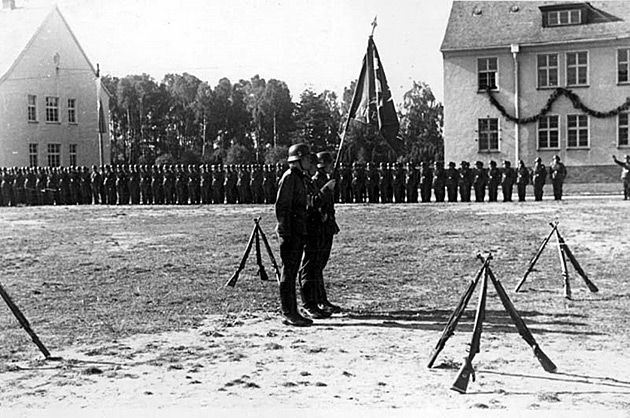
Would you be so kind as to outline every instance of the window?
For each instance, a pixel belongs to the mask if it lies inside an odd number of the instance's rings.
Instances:
[[[72,166],[76,166],[77,164],[77,145],[75,144],[70,144],[69,147],[69,165]]]
[[[478,136],[479,151],[482,152],[498,151],[499,147],[499,141],[498,118],[487,118],[485,119],[478,119]]]
[[[60,151],[61,145],[59,144],[48,144],[47,149],[48,147],[48,166],[51,167],[59,167],[60,165]]]
[[[567,86],[573,86],[588,85],[588,54],[585,50],[580,52],[575,52],[567,53],[566,55],[567,75],[566,73]]]
[[[59,97],[46,97],[46,122],[59,122]]]
[[[29,145],[29,166],[32,167],[37,167],[38,165],[38,144],[34,144],[32,143],[27,145]]]
[[[559,149],[559,117],[556,115],[549,116],[541,117],[538,123],[538,149]]]
[[[567,115],[567,148],[585,148],[589,147],[589,123],[587,115]]]
[[[68,123],[72,124],[76,124],[77,123],[76,112],[76,99],[68,99],[67,103],[68,105]]]
[[[618,49],[618,83],[626,83],[630,82],[630,48],[625,49]]]
[[[35,95],[28,95],[28,107],[27,105],[28,113],[28,121],[31,122],[37,122],[37,110],[36,106],[37,98]]]
[[[551,11],[547,12],[547,26],[560,26],[580,24],[582,23],[582,14],[580,9],[575,9],[573,10],[563,10]]]
[[[538,78],[538,88],[553,87],[557,87],[559,83],[558,82],[558,54],[541,54],[537,56]]]
[[[498,89],[497,77],[498,67],[497,58],[479,58],[478,61],[478,88],[480,91],[488,89]]]
[[[630,145],[629,138],[629,117],[630,113],[625,112],[618,115],[618,146],[626,146]]]

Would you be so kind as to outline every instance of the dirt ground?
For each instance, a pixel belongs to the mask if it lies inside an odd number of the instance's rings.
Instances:
[[[286,328],[278,319],[277,283],[259,281],[252,257],[234,289],[223,286],[237,265],[256,216],[263,216],[262,224],[278,257],[271,206],[2,208],[0,214],[1,253],[0,280],[58,361],[46,361],[2,302],[0,306],[0,407],[4,412],[62,408],[236,408],[258,411],[292,408],[370,410],[377,408],[436,410],[452,409],[545,412],[555,416],[563,410],[596,410],[609,416],[627,416],[630,405],[629,317],[630,205],[618,196],[573,198],[560,202],[493,204],[346,205],[338,208],[340,232],[327,273],[329,297],[346,308],[343,314],[306,329]],[[477,298],[475,293],[458,328],[431,370],[425,366],[452,310],[481,264],[475,257],[479,251],[493,251],[492,268],[545,353],[559,366],[555,374],[546,373],[518,333],[491,287],[480,351],[473,362],[477,377],[464,396],[449,389],[467,352]],[[559,220],[561,233],[600,292],[591,294],[570,267],[573,301],[564,299],[556,241],[551,241],[524,287],[525,293],[512,292],[554,220]]]

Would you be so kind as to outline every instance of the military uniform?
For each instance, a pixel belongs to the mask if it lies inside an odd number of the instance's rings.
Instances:
[[[502,174],[495,161],[490,161],[490,167],[488,173],[488,186],[489,202],[497,202],[498,192],[498,188],[501,183],[502,179]]]
[[[251,175],[250,187],[252,195],[252,203],[260,204],[264,203],[265,199],[264,191],[263,186],[264,179],[262,170],[257,163],[253,168]]]
[[[405,199],[406,183],[405,185],[406,176],[405,172],[400,163],[397,163],[395,172],[393,174],[393,180],[392,185],[393,183],[394,199],[395,203],[405,203]]]
[[[225,185],[226,200],[228,204],[235,204],[238,199],[238,192],[237,188],[238,178],[238,174],[236,173],[234,165],[230,165],[226,176]]]
[[[423,161],[420,166],[420,172],[419,174],[420,178],[419,182],[421,202],[426,203],[431,202],[431,193],[433,181],[433,172],[429,164]]]
[[[554,155],[552,163],[549,169],[549,173],[551,178],[555,200],[561,200],[563,192],[563,184],[567,174],[566,166],[560,161],[559,155]]]
[[[485,194],[488,178],[486,170],[483,166],[483,164],[481,161],[477,161],[475,165],[475,169],[473,171],[473,186],[475,194],[475,202],[485,202]]]
[[[213,196],[212,199],[213,203],[218,204],[223,204],[225,200],[225,172],[222,164],[218,164],[217,168],[212,177],[212,192]],[[272,201],[269,203],[273,203],[273,199]]]
[[[547,169],[541,161],[542,161],[540,157],[536,158],[532,176],[533,178],[534,195],[535,201],[542,201],[544,185],[546,181],[547,173]]]
[[[282,271],[279,289],[280,293],[281,310],[287,324],[301,326],[309,326],[312,322],[302,317],[297,310],[296,293],[296,279],[304,248],[305,239],[307,234],[306,221],[307,195],[305,183],[305,174],[295,165],[285,172],[280,181],[275,207],[277,222],[276,231],[280,239],[280,256],[282,260]],[[289,162],[298,162],[309,156],[308,147],[301,144],[291,146],[289,150]]]
[[[179,165],[178,164],[176,174],[176,185],[177,205],[184,205],[188,204],[188,176],[185,170],[185,166]]]
[[[614,162],[618,165],[622,167],[621,178],[623,184],[624,196],[624,200],[630,199],[630,155],[626,155],[625,162],[619,161],[614,155],[613,158]]]
[[[379,191],[380,195],[381,203],[391,203],[391,199],[388,193],[392,188],[392,178],[391,173],[388,168],[387,163],[380,163],[380,168]]]
[[[340,203],[353,203],[352,192],[352,172],[350,168],[346,163],[342,163],[340,173],[340,185],[339,183],[340,191]]]
[[[501,187],[502,185],[503,201],[506,202],[512,202],[512,193],[514,182],[515,184],[516,176],[515,170],[511,166],[510,161],[505,160],[503,166]]]
[[[24,185],[25,179],[23,171],[20,167],[16,171],[13,181],[13,190],[14,198],[16,205],[21,205],[25,204],[25,190]]]
[[[473,175],[468,162],[463,160],[460,165],[459,176],[459,184],[460,198],[462,202],[470,202],[471,196],[471,192],[473,180]]]
[[[249,168],[245,165],[241,165],[238,174],[238,180],[237,184],[238,194],[238,204],[252,204],[252,197],[250,184],[251,178]]]
[[[368,199],[369,203],[379,203],[379,188],[380,176],[378,171],[373,163],[369,162],[367,163],[366,180],[366,187]]]
[[[418,172],[415,167],[412,163],[408,163],[406,167],[405,183],[405,187],[406,201],[409,203],[418,203],[418,191],[419,177]]]
[[[446,181],[445,183],[447,191],[448,198],[448,202],[457,202],[457,194],[459,182],[459,172],[456,167],[455,163],[451,161],[447,170],[446,171]]]
[[[276,184],[277,180],[275,175],[275,171],[271,165],[264,165],[263,168],[263,187],[264,197],[265,203],[269,204],[274,203],[276,191]]]
[[[436,202],[444,202],[445,198],[446,176],[446,172],[442,162],[436,161],[434,164],[433,176],[432,181],[432,187]]]
[[[518,199],[520,203],[526,200],[526,187],[529,183],[530,177],[530,173],[528,169],[522,160],[520,160],[519,165],[516,171],[516,179]]]

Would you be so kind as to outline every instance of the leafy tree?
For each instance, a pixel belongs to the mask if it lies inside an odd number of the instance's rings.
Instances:
[[[300,102],[297,106],[295,117],[297,129],[296,135],[299,141],[309,144],[312,148],[317,150],[326,149],[331,149],[339,142],[337,138],[340,116],[336,100],[336,96],[333,92],[326,91],[320,94],[316,94],[311,90],[305,90],[300,97]]]
[[[226,157],[226,164],[241,164],[248,163],[252,162],[253,158],[252,152],[244,146],[238,144],[234,144],[228,149]]]
[[[430,161],[443,159],[444,149],[442,132],[443,124],[443,105],[436,100],[429,86],[422,82],[414,82],[412,89],[405,93],[403,100],[403,110],[400,117],[401,125],[400,131],[410,152],[407,158],[413,161]]]
[[[272,147],[267,150],[265,154],[265,161],[264,159],[265,164],[275,164],[279,162],[286,162],[288,154],[288,146],[280,146],[276,147]]]

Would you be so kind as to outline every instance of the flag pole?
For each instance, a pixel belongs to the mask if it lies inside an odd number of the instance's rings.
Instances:
[[[98,139],[99,153],[99,157],[100,167],[104,166],[103,145],[103,133],[101,127],[102,122],[101,119],[101,113],[102,113],[100,97],[101,93],[101,87],[100,68],[97,62],[96,78],[97,76],[97,95],[96,99],[97,103],[97,121]]]
[[[341,157],[341,153],[345,139],[347,131],[349,127],[351,119],[350,116],[350,108],[349,110],[347,119],[345,124],[344,129],[341,135],[337,134],[340,136],[340,142],[335,161],[334,170],[336,171],[338,170]],[[358,92],[359,85],[358,80],[353,93],[351,104],[351,108],[355,100]],[[371,24],[372,30],[369,38],[372,38],[377,24],[377,18],[376,16]]]

